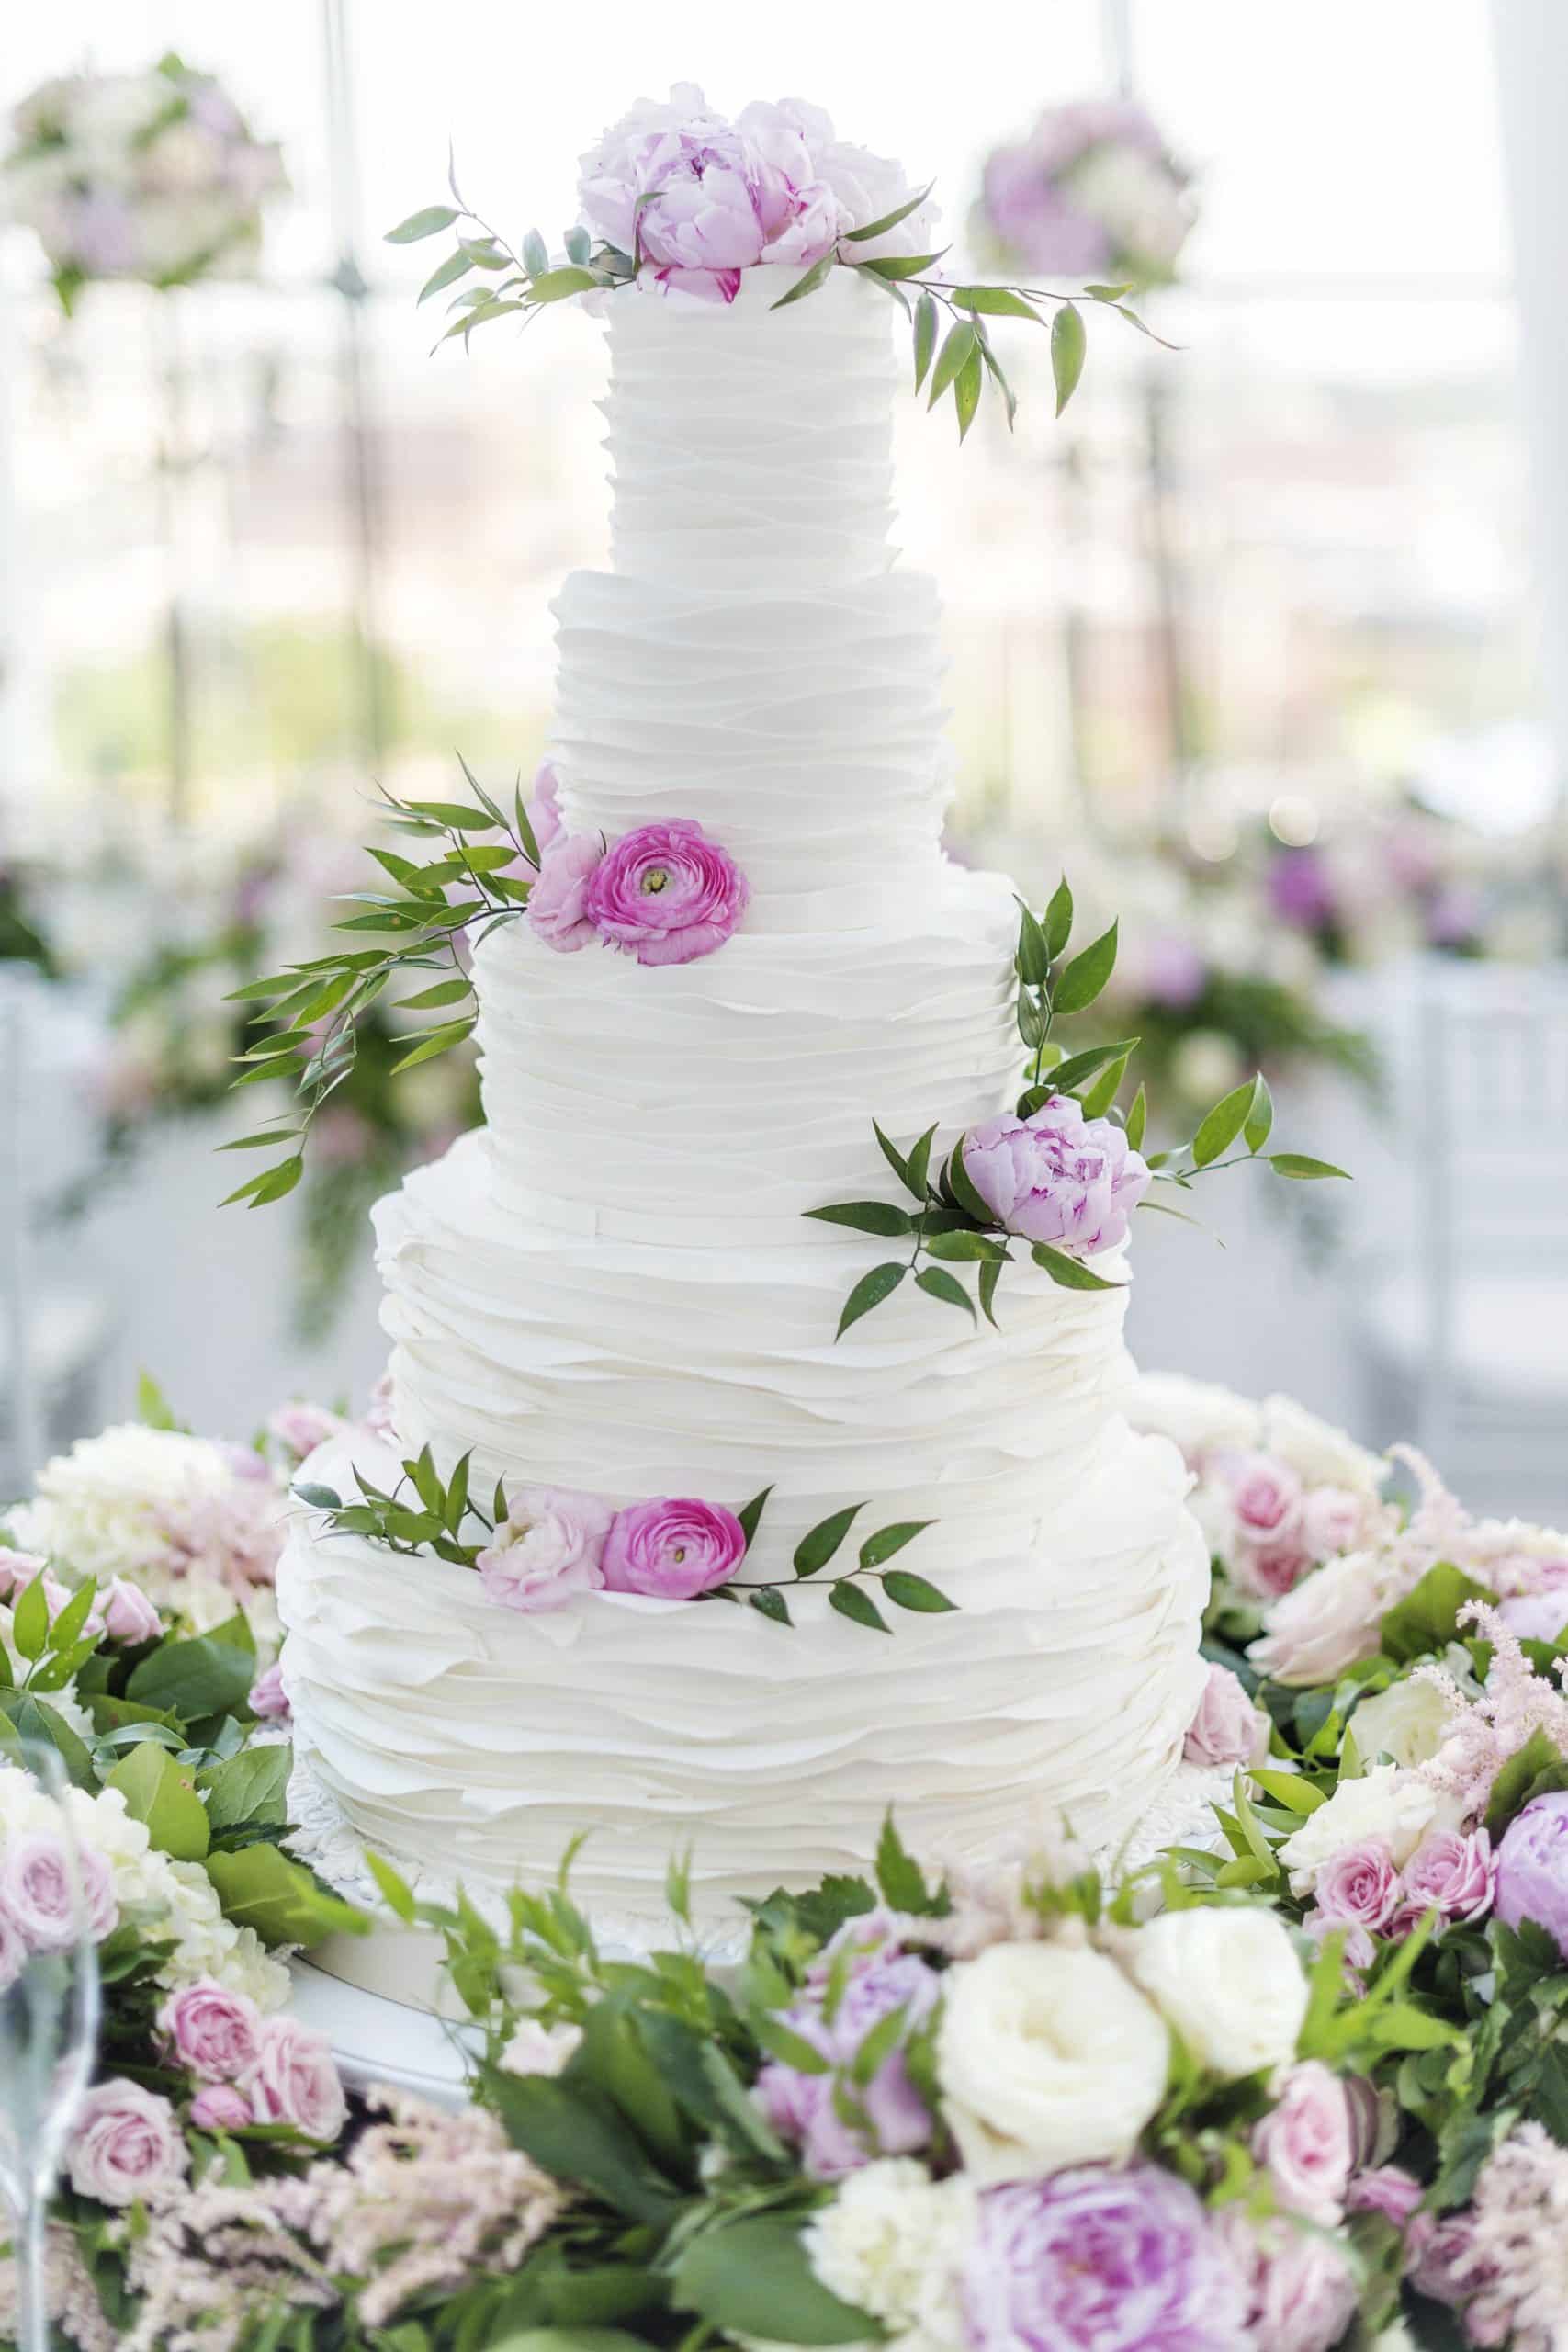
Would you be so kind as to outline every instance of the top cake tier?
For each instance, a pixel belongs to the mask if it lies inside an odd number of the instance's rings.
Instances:
[[[893,357],[890,303],[882,289],[840,268],[816,292],[782,311],[772,308],[799,277],[799,269],[769,266],[746,270],[732,305],[712,305],[639,288],[609,298],[611,378],[604,406],[614,481],[613,568],[622,577],[762,595],[836,589],[885,573],[891,560]]]

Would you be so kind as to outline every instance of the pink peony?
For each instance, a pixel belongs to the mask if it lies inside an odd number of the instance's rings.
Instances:
[[[140,1588],[118,1576],[111,1580],[103,1597],[104,1629],[110,1641],[132,1646],[158,1640],[164,1628],[155,1604]]]
[[[775,2129],[800,2146],[806,2169],[817,2178],[838,2178],[874,2157],[910,2153],[927,2144],[932,2131],[932,2116],[909,2074],[901,2036],[853,2096],[860,2112],[844,2112],[840,2077],[851,2079],[863,2042],[889,2015],[902,2013],[904,2032],[914,2030],[931,2016],[940,1998],[940,1980],[924,1960],[889,1940],[883,1920],[875,1915],[849,1920],[820,1956],[796,2005],[784,2013],[784,2022],[831,2063],[834,2072],[811,2074],[777,2061],[763,2066],[754,2088],[758,2102]]]
[[[205,1978],[172,1993],[158,2011],[157,2023],[177,2059],[189,2072],[211,2083],[232,2084],[247,2074],[258,2057],[262,2027],[261,2012],[249,1997]]]
[[[305,2028],[288,2015],[268,2018],[262,2027],[257,2059],[248,2085],[253,2120],[257,2123],[288,2123],[307,2138],[322,2143],[335,2142],[346,2118],[346,2102],[326,2035]]]
[[[1128,1217],[1151,1181],[1145,1159],[1129,1147],[1123,1131],[1107,1119],[1086,1120],[1076,1098],[1055,1096],[1024,1121],[1008,1114],[972,1129],[964,1144],[964,1168],[977,1193],[1005,1230],[1084,1256],[1114,1246],[1126,1237]]]
[[[559,782],[558,771],[552,763],[547,761],[539,766],[533,780],[532,796],[527,805],[527,814],[536,845],[542,854],[560,838],[564,831],[558,802]]]
[[[344,1433],[349,1426],[341,1416],[313,1403],[296,1399],[276,1407],[267,1419],[267,1432],[299,1461],[302,1461],[321,1445]]]
[[[1317,1875],[1315,1892],[1317,1915],[1313,1927],[1359,1926],[1372,1931],[1385,1928],[1398,1906],[1402,1885],[1390,1847],[1382,1838],[1371,1838],[1344,1848],[1330,1857]]]
[[[749,902],[749,886],[729,854],[694,821],[680,820],[641,827],[622,837],[608,850],[593,873],[587,891],[586,915],[607,944],[630,953],[645,965],[684,964],[713,953],[731,937]]]
[[[214,2132],[239,2131],[249,2126],[253,2120],[250,2104],[244,2094],[229,2082],[205,2084],[192,2100],[189,2109],[189,2121],[195,2129]]]
[[[1516,1930],[1524,1919],[1530,1919],[1553,1938],[1563,1955],[1568,1958],[1568,1792],[1540,1795],[1524,1807],[1504,1833],[1496,1857],[1495,1916]]]
[[[1348,1489],[1326,1485],[1309,1491],[1303,1499],[1300,1521],[1301,1539],[1313,1562],[1319,1562],[1353,1550],[1362,1538],[1367,1517],[1365,1499]]]
[[[560,953],[576,952],[593,943],[598,934],[587,910],[591,884],[604,854],[599,835],[560,835],[543,854],[539,873],[527,899],[526,917],[531,929],[548,946]]]
[[[253,1713],[263,1720],[288,1720],[291,1712],[288,1698],[283,1683],[281,1665],[276,1662],[263,1673],[252,1686],[248,1695],[248,1704]]]
[[[1210,1768],[1256,1762],[1267,1752],[1269,1736],[1268,1716],[1253,1705],[1237,1676],[1222,1665],[1211,1663],[1198,1708],[1184,1739],[1184,1760]]]
[[[1493,1907],[1498,1865],[1488,1833],[1483,1826],[1468,1836],[1454,1829],[1439,1829],[1428,1834],[1402,1870],[1402,1886],[1412,1926],[1434,1907],[1447,1919],[1472,1922],[1485,1916]]]
[[[77,1851],[74,1867],[59,1839],[44,1832],[36,1832],[12,1841],[0,1860],[0,1905],[32,1952],[43,1953],[68,1951],[85,1931],[96,1943],[107,1936],[118,1923],[118,1908],[109,1861],[98,1849],[85,1846]]]
[[[475,1564],[488,1597],[502,1606],[526,1612],[561,1606],[579,1594],[603,1589],[605,1580],[602,1559],[615,1516],[611,1508],[591,1496],[550,1487],[531,1487],[512,1497],[508,1517],[495,1529],[493,1541],[479,1556]]]
[[[80,2109],[66,2163],[72,2186],[78,2195],[109,2206],[125,2207],[170,2185],[187,2171],[188,2155],[169,2101],[124,2078],[112,2078],[89,2091]]]
[[[1497,1613],[1503,1623],[1519,1641],[1531,1640],[1555,1645],[1568,1627],[1568,1592],[1560,1587],[1510,1597],[1500,1602]]]
[[[729,1510],[696,1499],[660,1498],[631,1506],[615,1515],[603,1552],[604,1582],[612,1590],[676,1600],[691,1600],[729,1580],[746,1553],[746,1536],[739,1520]]]
[[[1284,2077],[1274,2107],[1258,2124],[1253,2134],[1253,2152],[1267,2172],[1279,2206],[1325,2228],[1334,2228],[1342,2218],[1354,2160],[1352,2120],[1343,2086],[1326,2067],[1314,2060],[1291,2068]]]

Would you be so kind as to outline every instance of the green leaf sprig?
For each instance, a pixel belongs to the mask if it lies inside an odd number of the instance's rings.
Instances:
[[[963,1134],[932,1174],[935,1124],[903,1151],[874,1120],[874,1132],[884,1158],[914,1205],[874,1200],[841,1201],[805,1213],[816,1220],[910,1244],[908,1258],[885,1261],[859,1278],[844,1301],[836,1338],[886,1302],[909,1277],[925,1295],[996,1327],[994,1303],[1004,1266],[1015,1261],[1010,1235],[967,1174]],[[1130,1148],[1142,1151],[1147,1123],[1147,1099],[1142,1083],[1125,1110],[1118,1100],[1140,1039],[1126,1037],[1064,1057],[1052,1035],[1055,1020],[1084,1012],[1100,997],[1115,968],[1117,923],[1069,958],[1075,906],[1065,876],[1041,916],[1019,899],[1020,927],[1014,959],[1017,1029],[1028,1058],[1015,1114],[1026,1120],[1055,1096],[1073,1095],[1088,1118],[1108,1118],[1123,1128]],[[1146,1155],[1149,1170],[1184,1192],[1201,1176],[1254,1159],[1288,1179],[1344,1178],[1345,1170],[1304,1155],[1263,1150],[1272,1129],[1273,1104],[1260,1072],[1224,1097],[1204,1116],[1190,1143]],[[1082,1293],[1121,1288],[1068,1251],[1043,1241],[1027,1245],[1029,1257],[1060,1286]],[[951,1268],[973,1264],[979,1270],[974,1297]],[[1150,1200],[1140,1204],[1180,1216],[1167,1204]]]
[[[1030,321],[1047,330],[1058,418],[1081,378],[1087,350],[1086,307],[1111,310],[1152,340],[1171,349],[1126,302],[1130,286],[1089,284],[1076,296],[1043,288],[953,280],[931,274],[948,249],[922,254],[863,256],[858,249],[896,229],[927,200],[933,182],[883,217],[845,233],[831,251],[812,263],[772,307],[777,311],[807,299],[827,283],[836,269],[851,268],[880,287],[900,306],[911,325],[916,393],[928,387],[928,409],[951,393],[962,440],[966,437],[988,383],[1002,400],[1010,431],[1015,421],[1018,401],[991,342],[990,322],[1001,317]],[[576,297],[611,292],[633,283],[646,266],[639,233],[632,254],[594,237],[580,223],[565,231],[561,253],[554,254],[536,228],[515,249],[466,202],[449,157],[449,202],[421,208],[387,233],[386,242],[401,246],[452,232],[454,248],[429,275],[417,298],[420,304],[455,287],[440,344],[461,335],[467,351],[474,328],[510,316],[528,325],[542,309]]]
[[[394,832],[407,839],[423,857],[371,845],[384,888],[347,895],[355,910],[335,927],[367,945],[350,944],[244,984],[227,1000],[255,1006],[270,1026],[260,1043],[243,1055],[235,1087],[283,1080],[295,1091],[295,1113],[220,1148],[228,1151],[286,1148],[284,1156],[225,1197],[257,1207],[287,1196],[300,1181],[310,1130],[318,1114],[355,1069],[360,1023],[393,980],[413,972],[433,974],[430,983],[397,1001],[395,1009],[443,1017],[394,1041],[401,1049],[391,1076],[451,1050],[469,1038],[478,1013],[474,989],[459,944],[466,933],[471,946],[525,910],[540,854],[517,779],[510,814],[486,792],[458,754],[473,803],[409,801],[382,791]]]
[[[355,1466],[357,1498],[346,1501],[334,1488],[306,1482],[293,1489],[299,1501],[324,1514],[332,1532],[359,1536],[409,1557],[429,1553],[455,1565],[471,1568],[510,1513],[504,1481],[498,1481],[487,1510],[470,1488],[471,1452],[461,1456],[449,1480],[443,1480],[428,1445],[400,1464],[401,1475],[390,1492],[378,1487]],[[924,1615],[949,1611],[956,1605],[927,1577],[889,1564],[932,1522],[905,1521],[889,1524],[863,1538],[855,1566],[829,1582],[829,1604],[837,1612],[872,1630],[892,1631],[866,1586],[878,1585],[884,1600],[897,1609]],[[794,1549],[791,1578],[756,1581],[740,1575],[699,1598],[750,1606],[773,1623],[794,1624],[785,1592],[818,1575],[837,1555],[864,1503],[843,1507],[810,1529]],[[761,1490],[738,1512],[749,1558],[773,1488]]]

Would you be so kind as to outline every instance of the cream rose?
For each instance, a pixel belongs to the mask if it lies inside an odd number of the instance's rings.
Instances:
[[[1342,1849],[1375,1839],[1385,1843],[1395,1867],[1403,1867],[1440,1813],[1441,1802],[1438,1792],[1398,1765],[1376,1766],[1359,1779],[1341,1781],[1335,1793],[1280,1849],[1280,1859],[1290,1872],[1292,1889],[1299,1897],[1312,1894],[1325,1865]]]
[[[1072,2165],[1127,2160],[1164,2094],[1169,2064],[1169,2037],[1163,2018],[1111,1958],[1082,1944],[1052,1941],[998,1945],[950,1973],[938,2041],[938,2068],[945,2114],[972,2178],[980,2186],[1042,2177]]]
[[[1232,2079],[1283,2065],[1293,2059],[1308,2004],[1308,1986],[1298,1955],[1283,1922],[1267,1911],[1203,1906],[1162,1914],[1127,1936],[1119,1952],[1129,1972],[1196,2059],[1218,2075]]]
[[[1373,1553],[1362,1551],[1338,1556],[1305,1577],[1269,1608],[1264,1635],[1248,1649],[1249,1662],[1259,1671],[1286,1685],[1299,1688],[1335,1680],[1352,1665],[1377,1653],[1381,1617],[1398,1597],[1398,1571]]]
[[[1441,1691],[1427,1682],[1408,1678],[1359,1702],[1350,1722],[1358,1751],[1365,1762],[1384,1752],[1397,1764],[1411,1769],[1434,1758],[1442,1744],[1453,1706]]]

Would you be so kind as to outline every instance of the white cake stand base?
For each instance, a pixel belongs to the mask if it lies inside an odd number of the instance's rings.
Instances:
[[[292,1962],[292,2009],[304,2025],[327,2036],[344,2084],[362,2095],[384,2086],[412,2092],[440,2107],[456,2110],[465,2103],[463,2030],[423,2008],[367,1989],[334,1974],[313,1955],[302,1953]],[[330,1947],[321,1955],[331,1963]]]

